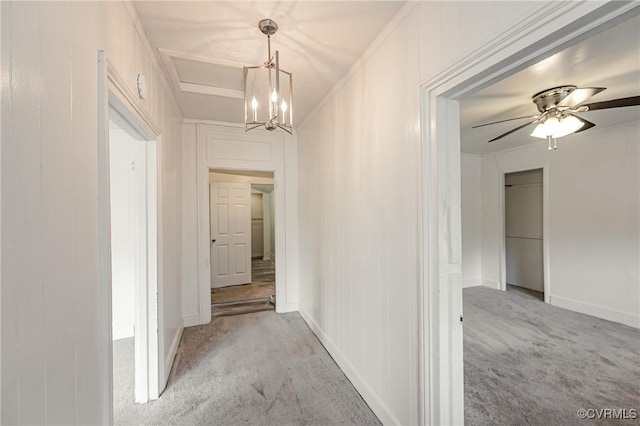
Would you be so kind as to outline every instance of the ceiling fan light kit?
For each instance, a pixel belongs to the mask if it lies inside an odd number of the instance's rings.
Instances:
[[[277,32],[278,26],[276,22],[270,19],[264,19],[259,22],[258,27],[262,33],[266,35],[268,40],[268,51],[267,59],[263,65],[244,67],[244,96],[245,132],[259,127],[263,127],[271,131],[279,128],[290,134],[293,132],[293,101],[292,74],[280,68],[279,57],[279,52],[275,51],[272,56],[271,51],[270,37]]]
[[[548,150],[557,149],[557,139],[575,132],[584,126],[585,122],[582,121],[575,116],[571,115],[564,117],[561,114],[560,117],[549,117],[542,123],[538,124],[534,130],[530,135],[542,139],[547,139],[548,143]]]
[[[548,150],[557,149],[557,138],[593,128],[595,124],[574,114],[596,110],[640,105],[640,96],[616,99],[588,104],[584,104],[585,100],[607,89],[602,87],[591,87],[579,88],[573,85],[564,85],[545,90],[532,95],[532,100],[539,110],[540,115],[512,118],[473,126],[473,128],[515,120],[526,119],[530,121],[506,132],[488,142],[493,142],[532,124],[537,124],[530,136],[546,139],[548,143]]]

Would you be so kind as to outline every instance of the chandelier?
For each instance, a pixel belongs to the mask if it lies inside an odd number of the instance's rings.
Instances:
[[[268,37],[268,52],[267,59],[263,65],[257,66],[244,67],[244,96],[245,132],[263,126],[270,131],[279,128],[291,134],[293,130],[292,79],[292,74],[280,68],[278,50],[271,54],[270,36],[277,32],[278,26],[276,22],[270,19],[262,19],[258,25],[260,31]]]

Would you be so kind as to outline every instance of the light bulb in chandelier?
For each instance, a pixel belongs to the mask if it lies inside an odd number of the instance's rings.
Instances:
[[[258,104],[256,99],[255,96],[252,98],[251,105],[251,106],[253,110],[253,122],[256,122],[257,120],[257,114]]]
[[[278,28],[277,24],[271,19],[263,19],[258,25],[261,32],[267,36],[267,60],[260,66],[244,67],[244,93],[245,115],[245,131],[261,127],[271,130],[278,128],[292,134],[293,129],[293,109],[292,74],[280,68],[279,51],[271,52],[271,36],[277,32]],[[262,106],[259,110],[258,103]]]

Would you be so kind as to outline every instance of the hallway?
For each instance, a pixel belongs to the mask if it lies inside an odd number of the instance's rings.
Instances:
[[[185,329],[167,388],[158,400],[142,406],[116,398],[114,410],[114,424],[127,425],[157,424],[178,425],[299,424],[340,424],[379,425],[379,421],[297,312],[279,315],[269,311],[250,314],[215,318],[210,324]],[[133,381],[133,370],[125,374]]]

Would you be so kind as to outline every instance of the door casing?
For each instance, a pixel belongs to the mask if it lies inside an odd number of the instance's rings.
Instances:
[[[459,100],[599,32],[640,13],[640,6],[633,2],[549,2],[496,38],[421,85],[421,211],[419,307],[420,361],[420,385],[419,418],[420,424],[464,424],[464,409],[462,327],[460,167],[460,135]]]
[[[162,306],[162,275],[160,259],[162,255],[161,214],[161,197],[160,160],[161,138],[159,129],[147,113],[139,101],[109,62],[104,51],[98,51],[98,99],[97,112],[98,136],[98,201],[99,227],[98,231],[100,263],[101,329],[99,339],[102,357],[101,372],[105,386],[101,394],[105,410],[102,416],[106,424],[113,424],[113,385],[112,374],[113,366],[112,351],[111,244],[110,237],[111,227],[110,212],[109,163],[109,109],[113,107],[140,134],[146,138],[147,182],[147,207],[146,264],[147,268],[143,285],[136,289],[136,327],[134,339],[137,347],[135,392],[137,402],[144,402],[158,398],[167,381],[163,371],[164,357],[162,352],[164,331]]]

